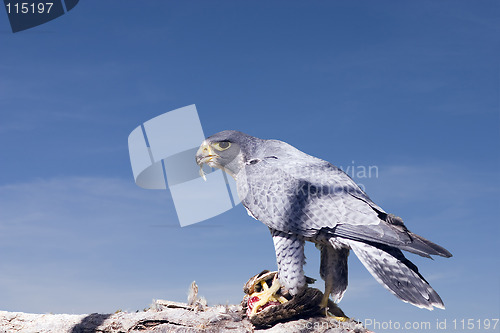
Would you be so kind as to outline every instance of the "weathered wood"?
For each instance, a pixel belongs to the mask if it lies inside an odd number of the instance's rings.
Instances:
[[[174,332],[193,333],[230,332],[234,333],[255,332],[282,333],[287,332],[330,332],[355,333],[370,332],[354,321],[339,322],[332,318],[325,318],[320,312],[319,306],[323,293],[317,289],[309,288],[289,301],[278,306],[266,308],[250,319],[246,315],[245,302],[239,305],[214,306],[208,307],[204,298],[198,298],[198,286],[193,281],[189,291],[188,303],[177,302],[162,300],[155,300],[148,310],[133,313],[119,312],[112,314],[100,314],[96,313],[85,315],[55,314],[35,314],[0,311],[0,333],[147,333]],[[343,312],[339,309],[335,315],[344,316]],[[336,306],[332,303],[330,309]]]
[[[357,333],[368,332],[361,325],[354,322],[341,323],[332,318],[327,318],[320,316],[305,318],[290,320],[267,328],[257,329],[244,315],[241,306],[234,305],[206,307],[204,311],[190,309],[189,304],[158,300],[146,311],[133,313],[121,312],[113,314],[96,314],[80,315],[58,314],[34,314],[0,311],[0,333],[92,333],[96,332],[107,333],[140,333],[181,332],[185,333],[216,332],[231,332],[235,333],[246,332],[280,333],[285,332],[334,332]]]

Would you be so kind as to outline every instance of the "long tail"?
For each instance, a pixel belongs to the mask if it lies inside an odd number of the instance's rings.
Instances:
[[[442,247],[416,234],[410,232],[410,235],[413,241],[409,244],[401,245],[395,245],[399,248],[419,255],[424,257],[431,258],[430,255],[437,255],[448,258],[452,257],[452,255],[449,251]]]
[[[351,248],[363,264],[379,283],[381,284],[396,296],[402,300],[420,308],[425,308],[432,311],[434,307],[444,309],[443,302],[437,293],[428,283],[418,271],[418,269],[414,264],[404,257],[403,253],[398,249],[384,245],[372,243],[367,243],[351,240],[347,240]]]

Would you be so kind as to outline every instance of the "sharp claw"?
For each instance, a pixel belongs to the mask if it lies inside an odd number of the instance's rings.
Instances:
[[[324,295],[323,299],[320,304],[320,307],[324,309],[325,311],[325,316],[328,318],[332,318],[338,321],[345,322],[350,320],[350,318],[346,316],[340,308],[334,302],[330,301],[328,296]],[[329,311],[331,310],[332,312]]]

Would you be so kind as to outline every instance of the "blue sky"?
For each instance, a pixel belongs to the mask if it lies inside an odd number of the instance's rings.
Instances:
[[[127,149],[127,135],[140,124],[164,112],[195,103],[206,135],[226,129],[236,129],[258,137],[281,139],[308,153],[340,166],[377,167],[378,176],[356,178],[375,202],[404,219],[409,229],[449,249],[455,257],[432,260],[408,255],[442,297],[448,309],[429,312],[403,303],[377,284],[352,253],[350,260],[350,285],[340,305],[348,315],[361,320],[372,318],[381,321],[427,321],[498,318],[500,310],[500,272],[498,258],[499,173],[499,106],[500,4],[496,1],[266,1],[239,2],[107,1],[87,0],[53,22],[22,32],[11,34],[6,14],[0,10],[0,311],[87,313],[143,309],[155,298],[185,301],[188,285],[195,279],[209,304],[241,301],[243,283],[253,274],[276,265],[271,237],[265,226],[249,217],[241,206],[197,225],[180,228],[169,192],[144,190],[134,184]],[[309,245],[306,275],[319,278],[319,252]]]

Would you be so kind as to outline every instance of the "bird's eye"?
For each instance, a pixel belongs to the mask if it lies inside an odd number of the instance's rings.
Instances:
[[[218,150],[221,151],[228,149],[231,145],[231,143],[227,141],[220,141],[222,142],[218,142],[214,144],[213,143],[213,147]]]

